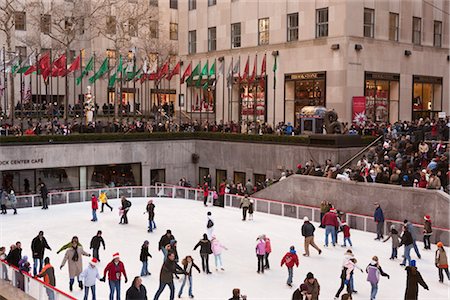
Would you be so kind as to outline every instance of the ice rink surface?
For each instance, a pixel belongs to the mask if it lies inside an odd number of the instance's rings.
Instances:
[[[60,247],[71,240],[72,236],[77,235],[85,249],[89,252],[89,242],[98,230],[102,229],[107,251],[100,250],[100,263],[98,267],[101,275],[106,264],[115,252],[119,252],[129,277],[128,285],[122,282],[122,299],[125,299],[125,293],[134,277],[140,274],[141,264],[139,260],[140,249],[144,240],[149,240],[150,244],[149,250],[153,257],[149,259],[149,270],[153,275],[144,277],[143,282],[147,289],[149,299],[152,299],[159,284],[159,274],[163,260],[163,254],[157,250],[160,237],[170,228],[177,240],[180,260],[187,255],[192,255],[196,264],[201,268],[201,261],[198,250],[193,252],[194,246],[206,231],[206,213],[211,210],[215,225],[215,236],[229,249],[222,254],[225,271],[215,271],[214,256],[210,256],[211,275],[199,274],[195,271],[193,277],[193,293],[196,299],[230,299],[232,289],[238,287],[250,300],[263,299],[290,299],[294,289],[302,283],[308,272],[312,272],[318,280],[321,287],[320,299],[332,299],[339,286],[342,260],[345,248],[339,246],[324,248],[324,232],[316,223],[315,242],[324,251],[320,257],[314,249],[310,249],[311,257],[303,257],[303,239],[301,235],[302,220],[281,217],[255,212],[254,221],[241,221],[241,211],[233,208],[204,207],[202,203],[190,200],[159,198],[154,199],[157,230],[152,233],[147,233],[147,217],[144,213],[148,198],[132,198],[128,225],[119,225],[118,200],[109,201],[114,208],[113,212],[98,213],[98,223],[91,222],[91,202],[51,206],[48,211],[37,208],[20,209],[18,215],[12,215],[10,210],[6,216],[0,217],[0,245],[8,247],[17,241],[22,241],[23,254],[31,257],[31,241],[41,229],[53,251],[45,251],[55,268],[57,287],[65,291],[69,290],[67,264],[62,270],[58,269],[65,253],[55,254]],[[406,272],[399,264],[400,260],[390,261],[391,242],[382,243],[373,240],[375,234],[352,230],[353,251],[360,267],[365,269],[374,255],[378,255],[383,270],[391,276],[390,280],[381,277],[377,299],[403,299],[406,285]],[[438,283],[438,272],[434,264],[435,245],[428,251],[422,250],[423,244],[419,243],[422,259],[417,259],[413,251],[412,257],[417,260],[417,266],[429,287],[429,292],[419,287],[419,299],[450,299],[450,283],[445,279],[444,284]],[[255,253],[256,237],[264,233],[271,239],[272,251],[270,257],[271,269],[262,274],[257,274],[257,261]],[[290,288],[286,285],[287,273],[286,267],[280,267],[280,261],[291,245],[295,245],[300,261],[299,267],[294,269],[294,288]],[[358,292],[353,299],[370,299],[370,285],[366,280],[367,274],[355,271],[355,288]],[[97,299],[108,299],[109,292],[108,283],[97,282]],[[82,299],[84,293],[76,286],[72,295],[78,299]],[[169,291],[167,287],[159,299],[169,299]],[[87,266],[90,258],[83,256],[83,268]],[[175,279],[176,295],[182,282]],[[188,299],[187,287],[185,287],[183,298]],[[399,252],[399,258],[404,251],[402,247]],[[449,249],[445,248],[449,257]],[[342,241],[341,233],[338,240]]]

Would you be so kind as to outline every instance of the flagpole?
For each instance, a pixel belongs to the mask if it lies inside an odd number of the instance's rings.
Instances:
[[[181,111],[182,109],[180,104],[181,94],[181,77],[183,73],[182,72],[182,67],[183,63],[180,59],[179,64],[180,64],[179,77],[179,94],[178,101],[179,119],[179,126],[178,131],[180,130],[182,122],[181,123],[182,115]],[[184,106],[184,103],[183,104]]]
[[[80,101],[81,100],[82,100],[81,102],[84,102],[83,85],[83,63],[82,65],[83,59],[82,54],[82,50],[80,50],[80,87],[80,91],[81,99],[80,99],[77,97],[75,97],[79,99],[76,99],[79,105],[77,106],[80,107],[83,111]],[[83,125],[82,124],[82,119],[81,114],[82,116],[81,112],[79,116],[80,118],[80,122],[79,126]],[[73,79],[76,80],[76,78]]]
[[[68,56],[70,55],[67,48],[66,47],[65,56],[66,54],[65,65],[64,73],[65,81],[65,90],[64,109],[64,119],[67,124],[68,118],[68,103],[69,105],[68,94],[69,90],[67,74],[67,70]],[[72,58],[75,59],[77,58]],[[59,83],[58,86],[59,88]],[[59,76],[58,77],[59,79]]]
[[[50,108],[50,104],[48,92],[49,85],[51,84],[51,74],[52,58],[52,51],[50,48],[50,59],[49,57],[50,63],[50,74],[48,77],[47,75],[47,80],[44,80],[45,88],[46,98],[45,96],[46,102],[46,103]],[[53,121],[52,123],[52,131],[53,129]],[[50,76],[50,80],[49,78]],[[48,115],[47,116],[48,118]]]
[[[96,80],[94,80],[94,107],[93,118],[94,124],[96,121],[96,84],[97,79],[95,78]],[[93,65],[94,75],[96,74],[95,65],[95,50],[93,54],[94,58]],[[88,125],[87,123],[86,126]],[[86,119],[87,121],[87,118]]]
[[[133,53],[133,76],[134,74],[132,81],[133,79],[133,88],[134,92],[133,105],[134,106],[133,108],[134,120],[136,120],[136,85],[134,75],[135,77],[136,67],[136,51],[134,52]]]
[[[4,77],[3,86],[4,106],[3,106],[5,117],[7,117],[6,112],[7,112],[6,107],[7,109],[7,86],[6,69],[6,52],[4,45],[3,47],[3,73]]]
[[[248,78],[249,77],[247,73],[246,77],[247,77],[246,102],[246,132],[248,135],[249,119],[249,90],[250,86]],[[247,61],[249,65],[249,54],[248,56],[248,60]],[[245,72],[246,72],[245,68],[244,71]]]
[[[275,112],[276,108],[276,69],[274,66],[273,70],[274,76],[273,93],[273,124],[274,128],[273,129],[275,133],[276,127],[276,122],[275,120],[276,116]],[[277,64],[277,55],[274,55],[275,59],[275,67]]]
[[[38,120],[40,117],[40,82],[38,72],[39,74],[38,61],[39,54],[37,52],[36,57],[36,105],[36,109]],[[31,74],[30,74],[31,76],[33,75]]]
[[[223,78],[222,83],[223,81],[222,88],[222,131],[224,131],[225,120],[225,73],[226,71],[225,56],[223,56],[222,64],[223,68],[222,69],[223,71],[222,76]]]
[[[20,73],[20,88],[21,86],[20,95],[20,105],[21,107],[19,115],[20,119],[20,124],[21,130],[23,133],[23,109],[24,111],[23,102],[23,96],[24,86],[23,73]],[[22,62],[22,60],[20,63],[21,66]]]
[[[232,90],[234,79],[234,59],[232,55],[231,62],[231,70],[228,71],[231,71],[230,78],[230,84],[228,88],[229,91],[228,96],[229,100],[228,107],[228,122],[230,123],[232,120]],[[231,131],[231,128],[230,129]]]
[[[253,111],[255,126],[255,134],[257,134],[256,130],[257,130],[256,122],[257,118],[257,108],[258,90],[258,86],[255,84],[256,80],[257,73],[257,69],[258,63],[257,65],[258,59],[257,61],[258,56],[256,51],[255,58],[255,62],[256,66],[254,66],[255,72],[255,78],[254,78],[252,83],[254,86],[254,92],[253,107]]]

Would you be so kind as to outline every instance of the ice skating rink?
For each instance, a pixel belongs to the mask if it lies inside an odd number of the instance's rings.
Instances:
[[[89,252],[89,242],[98,230],[102,230],[106,245],[106,251],[100,250],[100,263],[98,267],[101,275],[107,262],[111,260],[113,253],[119,252],[128,274],[129,281],[126,285],[122,280],[122,300],[134,276],[140,275],[141,264],[139,260],[140,249],[144,240],[149,240],[150,244],[149,250],[153,257],[149,259],[149,271],[153,274],[143,278],[143,284],[147,287],[148,298],[152,300],[159,283],[159,274],[163,259],[162,253],[157,250],[160,237],[165,233],[166,229],[171,229],[178,242],[178,251],[180,260],[187,255],[192,255],[196,264],[201,268],[201,261],[198,251],[193,251],[194,246],[206,231],[206,213],[211,210],[215,225],[215,235],[229,249],[222,254],[225,271],[215,271],[214,256],[210,256],[211,275],[199,274],[195,271],[193,277],[193,293],[196,299],[229,299],[233,288],[240,288],[242,294],[247,295],[249,300],[264,299],[290,299],[295,288],[290,288],[286,285],[287,273],[286,267],[280,267],[280,261],[291,245],[295,245],[300,261],[299,267],[294,269],[294,287],[298,287],[304,280],[308,272],[312,272],[319,281],[321,288],[320,299],[332,299],[340,284],[341,265],[345,248],[339,246],[324,248],[324,230],[320,229],[316,223],[315,242],[324,250],[320,257],[314,249],[310,249],[311,256],[307,258],[303,257],[303,239],[301,235],[302,220],[281,217],[255,212],[254,221],[241,222],[241,211],[233,208],[204,207],[201,202],[163,198],[154,198],[157,229],[152,233],[147,233],[147,214],[144,213],[148,198],[131,198],[132,206],[129,213],[129,225],[119,225],[118,200],[108,201],[114,208],[113,212],[98,213],[98,223],[91,222],[91,202],[51,206],[48,211],[37,208],[20,209],[17,216],[8,211],[8,215],[0,217],[0,245],[8,247],[17,241],[22,241],[22,254],[31,258],[31,241],[42,229],[52,250],[46,252],[55,268],[57,287],[67,292],[69,291],[69,282],[67,264],[62,270],[58,269],[65,253],[55,254],[60,247],[71,240],[72,236],[77,235],[85,250]],[[360,267],[365,270],[373,255],[378,255],[383,270],[391,276],[390,280],[381,277],[377,299],[403,299],[406,283],[406,272],[399,266],[400,260],[390,261],[391,242],[382,243],[373,240],[374,234],[352,230],[353,251]],[[445,279],[444,284],[438,283],[438,273],[434,263],[435,244],[429,251],[422,250],[424,244],[418,243],[423,256],[421,260],[412,255],[430,290],[419,289],[419,299],[450,299],[449,282]],[[270,256],[271,269],[262,274],[257,274],[257,261],[255,253],[256,237],[265,233],[272,241],[272,252]],[[353,299],[370,299],[370,285],[366,280],[367,274],[355,271],[355,288],[358,292]],[[108,299],[109,292],[108,283],[97,282],[97,299]],[[73,296],[82,300],[83,292],[75,285]],[[169,299],[169,291],[167,287],[159,299]],[[83,268],[87,266],[90,258],[83,256]],[[176,294],[182,282],[175,279]],[[183,298],[188,299],[187,287],[185,287]],[[399,252],[399,258],[404,251],[402,247]],[[445,248],[449,257],[449,249]],[[342,241],[341,233],[338,240]]]

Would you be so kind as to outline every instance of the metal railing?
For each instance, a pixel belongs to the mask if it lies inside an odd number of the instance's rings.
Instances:
[[[6,261],[0,259],[0,279],[4,280],[12,285],[12,286],[21,290],[26,294],[35,299],[42,300],[46,299],[63,300],[75,300],[77,299],[52,286],[26,272],[21,272],[17,267],[9,265]]]

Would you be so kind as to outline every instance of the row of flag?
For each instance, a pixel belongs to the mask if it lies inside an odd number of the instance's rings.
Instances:
[[[163,79],[171,80],[176,75],[181,75],[181,84],[186,83],[207,89],[210,85],[210,80],[213,76],[212,84],[214,87],[220,76],[224,76],[226,62],[222,61],[217,71],[216,68],[216,59],[209,67],[209,60],[203,66],[200,61],[193,69],[193,62],[189,63],[182,75],[180,74],[181,70],[181,63],[179,60],[171,71],[169,70],[170,60],[165,61],[155,72],[150,72],[146,59],[141,67],[137,69],[136,64],[125,66],[121,55],[116,66],[110,68],[109,63],[109,58],[105,58],[99,67],[89,79],[91,84],[102,77],[108,72],[110,75],[108,85],[113,86],[119,80],[131,81],[132,80],[138,80],[142,83],[147,80],[159,81]],[[59,58],[51,62],[50,52],[45,52],[40,58],[32,53],[24,60],[20,62],[19,55],[15,55],[7,61],[4,60],[0,67],[0,72],[9,72],[27,75],[34,73],[40,74],[45,81],[50,77],[63,77],[81,69],[81,55],[77,56],[68,67],[66,54],[62,54]],[[255,57],[252,71],[250,74],[250,57],[248,57],[242,75],[240,72],[240,56],[235,62],[231,61],[226,75],[227,87],[231,87],[237,76],[239,82],[246,82],[250,84],[256,84],[256,78],[259,77],[259,84],[263,87],[266,73],[266,55],[264,54],[259,75],[257,65],[257,54]],[[76,79],[76,84],[79,85],[84,77],[88,76],[90,72],[94,71],[95,58],[93,55],[89,60],[85,67],[81,70],[81,74]],[[275,56],[273,71],[275,72],[277,68],[277,61]],[[205,76],[207,82],[202,82]]]

